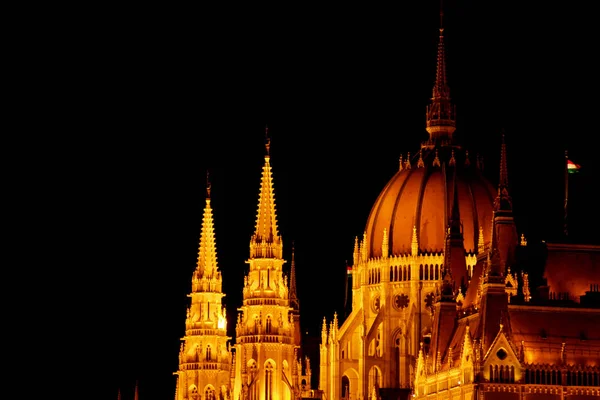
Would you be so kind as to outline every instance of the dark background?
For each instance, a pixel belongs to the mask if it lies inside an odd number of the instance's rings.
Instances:
[[[77,335],[78,348],[99,371],[89,376],[93,392],[106,399],[132,399],[135,382],[139,381],[140,400],[174,398],[179,346],[197,253],[205,197],[206,173],[210,172],[218,261],[223,275],[229,332],[233,332],[256,214],[267,124],[269,128],[278,224],[284,243],[284,258],[289,261],[294,243],[302,328],[310,336],[318,336],[323,318],[343,311],[346,260],[351,261],[355,236],[361,236],[368,214],[379,192],[397,170],[399,155],[416,152],[425,138],[425,112],[434,82],[440,18],[437,0],[390,5],[322,6],[293,4],[272,8],[227,6],[187,9],[172,5],[101,9],[78,21],[85,34],[63,48],[73,50],[63,72],[70,83],[51,82],[71,99],[51,118],[59,129],[52,142],[60,147],[53,162],[60,168],[56,184],[66,194],[56,220],[68,220],[69,235],[62,248],[76,264],[77,296],[88,312],[74,311],[73,318],[91,329]],[[598,242],[598,212],[596,206],[598,139],[595,22],[590,2],[586,6],[513,1],[491,2],[453,0],[444,2],[447,75],[453,101],[457,106],[457,137],[465,147],[484,156],[488,177],[496,183],[502,129],[506,136],[509,180],[518,229],[533,243],[543,240],[563,240],[564,150],[583,170],[569,179],[569,240]],[[318,374],[318,359],[313,359],[313,373]],[[65,36],[78,36],[79,29]]]

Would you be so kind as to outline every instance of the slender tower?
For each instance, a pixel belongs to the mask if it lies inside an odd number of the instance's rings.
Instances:
[[[502,274],[506,275],[506,271],[514,263],[515,255],[515,250],[519,242],[518,235],[516,229],[513,213],[512,199],[509,192],[508,175],[505,136],[503,131],[502,138],[500,161],[500,174],[497,195],[494,201],[494,234],[496,238],[502,270]]]
[[[261,181],[255,230],[250,241],[250,258],[245,262],[250,265],[244,279],[243,296],[243,304],[238,310],[235,351],[235,374],[233,394],[235,400],[291,400],[299,397],[299,379],[301,375],[301,367],[297,355],[296,322],[293,317],[294,311],[290,304],[289,288],[281,268],[286,261],[282,258],[283,244],[278,232],[272,174],[270,162],[270,141],[267,130],[266,152]]]
[[[297,294],[296,283],[295,251],[294,246],[292,246],[291,265],[290,269],[289,288],[289,304],[292,309],[293,319],[294,317],[295,332],[294,336],[296,345],[301,347],[301,333],[300,314],[300,310],[299,299]]]
[[[191,304],[188,308],[185,324],[185,335],[182,339],[179,355],[179,367],[176,373],[177,377],[175,400],[215,400],[222,397],[226,399],[230,397],[230,373],[231,357],[229,349],[229,342],[231,338],[227,336],[227,325],[225,308],[222,303],[223,294],[222,289],[222,277],[217,264],[216,245],[210,195],[210,183],[207,178],[206,204],[204,210],[197,264],[192,276],[192,290],[190,294]]]

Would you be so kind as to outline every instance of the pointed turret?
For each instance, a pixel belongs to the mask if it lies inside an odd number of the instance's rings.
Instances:
[[[417,230],[416,225],[413,225],[413,229],[411,243],[411,255],[416,256],[418,253],[418,243]]]
[[[508,175],[505,136],[502,132],[502,139],[499,170],[500,172],[497,195],[494,204],[494,230],[493,234],[495,239],[503,275],[507,267],[514,263],[515,254],[515,250],[519,243],[519,239],[517,233],[513,215],[512,200],[508,188]]]
[[[437,59],[436,79],[433,89],[433,93],[430,104],[426,107],[426,129],[430,136],[429,143],[443,145],[452,143],[452,136],[456,128],[455,115],[455,106],[451,103],[449,87],[447,83],[444,38],[443,15],[443,10],[440,10],[440,23]]]
[[[211,186],[207,174],[207,184],[205,204],[200,239],[197,264],[192,276],[192,289],[189,295],[191,302],[188,308],[185,323],[185,335],[182,340],[179,356],[179,365],[177,373],[176,400],[183,400],[189,397],[190,391],[195,390],[189,383],[192,379],[201,387],[208,385],[217,388],[229,385],[231,358],[227,343],[231,338],[227,336],[227,325],[226,310],[222,303],[224,295],[222,291],[222,277],[217,265],[216,244],[214,230],[213,212],[211,206]]]
[[[496,233],[492,231],[491,246],[486,262],[483,280],[481,287],[481,293],[480,308],[479,312],[481,316],[479,320],[480,327],[479,331],[485,353],[499,331],[499,323],[504,323],[503,316],[507,314],[508,306],[508,300],[505,291],[504,274],[504,270],[498,247]]]
[[[453,180],[453,187],[452,191],[453,195],[452,204],[452,208],[450,213],[451,217],[448,223],[448,231],[446,241],[445,261],[445,266],[450,269],[454,281],[457,286],[455,290],[461,289],[462,293],[465,293],[469,279],[467,271],[466,258],[464,247],[464,240],[462,226],[460,218],[458,190],[455,169]]]
[[[257,214],[254,234],[251,239],[250,252],[250,258],[282,258],[282,245],[281,238],[278,233],[276,214],[275,199],[273,186],[272,169],[270,163],[270,139],[268,136],[268,127],[267,130],[265,161],[262,172]]]
[[[299,315],[299,305],[296,289],[295,257],[293,248],[290,275],[283,274],[283,266],[286,262],[282,256],[282,239],[278,234],[272,172],[270,162],[270,139],[266,129],[266,151],[262,173],[255,229],[250,241],[250,257],[247,261],[248,269],[244,278],[244,287],[242,291],[242,306],[238,309],[239,321],[236,331],[235,353],[237,369],[232,399],[246,399],[285,398],[297,390],[301,377],[302,370],[297,368],[301,338],[301,329]],[[249,371],[249,376],[243,372],[246,367]],[[273,382],[267,387],[264,382]],[[287,364],[289,369],[283,368]]]
[[[321,334],[321,343],[326,345],[328,336],[327,322],[325,317],[323,317],[322,327]]]
[[[498,193],[496,198],[494,204],[495,211],[512,211],[512,200],[508,190],[508,177],[507,166],[506,149],[505,136],[502,132],[502,139],[500,161],[500,172],[498,188]]]
[[[352,306],[351,302],[352,296],[352,267],[349,265],[347,259],[346,261],[345,287],[344,302],[344,318],[348,317],[352,310]]]
[[[385,259],[386,258],[389,256],[389,239],[387,231],[387,228],[384,228],[383,232],[382,247],[382,255]]]
[[[454,286],[454,281],[450,268],[444,268],[444,275],[440,291],[440,295],[437,302],[433,306],[435,317],[432,324],[432,331],[430,349],[431,354],[436,355],[444,351],[449,343],[455,328],[456,312],[456,299]]]
[[[213,211],[212,213],[210,193],[211,186],[207,172],[207,183],[205,205],[202,224],[196,270],[194,273],[194,279],[203,279],[201,278],[212,279],[217,277],[217,263],[216,246],[214,230]],[[193,287],[193,291],[201,290],[197,287]]]

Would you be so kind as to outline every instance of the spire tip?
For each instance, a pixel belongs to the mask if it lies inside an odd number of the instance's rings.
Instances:
[[[206,174],[206,195],[210,200],[211,190],[211,184],[210,179],[209,172],[207,169]]]

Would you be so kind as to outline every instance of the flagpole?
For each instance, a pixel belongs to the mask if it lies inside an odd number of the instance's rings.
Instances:
[[[569,151],[565,150],[565,159],[564,172],[565,186],[564,207],[564,233],[565,237],[568,236],[567,220],[568,210],[568,152]]]

